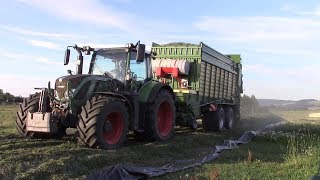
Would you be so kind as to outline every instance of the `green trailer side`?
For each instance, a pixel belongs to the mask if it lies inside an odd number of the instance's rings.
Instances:
[[[220,53],[212,48],[201,42],[199,45],[191,44],[185,44],[181,43],[177,44],[161,45],[153,43],[151,50],[155,55],[152,61],[157,60],[187,60],[190,65],[190,69],[188,75],[178,75],[183,79],[187,79],[189,84],[188,88],[182,88],[179,80],[171,77],[170,76],[166,77],[165,82],[169,83],[175,93],[177,104],[177,113],[178,121],[187,117],[193,116],[195,118],[200,118],[204,113],[210,109],[210,105],[214,105],[215,107],[222,106],[231,106],[235,111],[236,116],[239,116],[239,98],[242,91],[241,59],[240,55],[235,54],[229,55],[224,55]],[[152,77],[156,80],[163,81],[163,77],[158,77],[154,72]]]

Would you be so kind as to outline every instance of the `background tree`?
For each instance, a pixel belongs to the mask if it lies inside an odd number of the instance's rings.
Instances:
[[[240,110],[242,115],[251,115],[251,116],[255,114],[253,113],[257,113],[260,109],[260,106],[255,96],[253,94],[251,97],[245,94],[242,97],[241,95],[240,104]]]
[[[0,102],[1,104],[6,103],[4,104],[17,103],[21,103],[23,101],[23,97],[19,96],[15,97],[15,96],[7,92],[5,94],[1,88],[0,90]]]
[[[0,102],[3,102],[5,99],[4,94],[2,89],[0,89]]]

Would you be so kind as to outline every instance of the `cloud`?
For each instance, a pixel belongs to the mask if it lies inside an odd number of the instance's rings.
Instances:
[[[58,45],[52,42],[47,41],[33,40],[28,40],[26,41],[32,45],[32,46],[43,47],[49,49],[53,49],[55,50],[60,49]]]
[[[282,11],[286,12],[290,12],[297,9],[296,8],[296,7],[290,4],[285,4],[279,9]]]
[[[61,63],[47,59],[46,57],[40,57],[42,56],[34,58],[34,60],[43,64],[50,65],[59,65],[63,64]]]
[[[304,99],[312,97],[313,98],[320,99],[320,96],[318,92],[320,82],[318,70],[320,63],[315,64],[302,64],[299,66],[290,67],[277,66],[273,66],[262,64],[243,64],[244,84],[245,94],[254,94],[258,98],[267,98],[290,99],[295,100]],[[253,76],[249,78],[248,76]]]
[[[23,58],[24,56],[20,54],[11,52],[4,51],[0,51],[0,56],[13,60],[20,59],[18,58]]]
[[[28,76],[20,74],[8,73],[0,73],[0,77],[1,87],[5,92],[9,92],[12,94],[17,95],[15,96],[20,95],[24,97],[28,97],[29,94],[32,94],[36,92],[34,89],[36,87],[40,88],[45,86],[47,83],[49,79],[53,79],[53,77],[33,76]]]
[[[255,16],[225,17],[203,16],[198,18],[200,19],[193,24],[194,28],[201,31],[202,37],[207,36],[206,39],[215,41],[221,44],[232,44],[233,49],[240,50],[242,53],[246,51],[250,54],[286,55],[291,57],[295,55],[300,57],[316,59],[319,57],[315,52],[320,51],[320,47],[315,43],[320,40],[320,22],[317,18],[307,17],[291,17],[269,16]],[[295,57],[291,59],[298,59]]]
[[[311,6],[313,7],[312,9],[308,8],[302,7],[300,3],[300,5],[294,4],[284,4],[280,9],[281,11],[289,13],[296,15],[303,16],[320,16],[320,7],[318,6]]]
[[[258,98],[264,98],[285,99],[296,100],[312,98],[316,99],[320,99],[320,96],[318,92],[318,88],[317,84],[319,84],[320,80],[314,77],[310,77],[314,79],[305,79],[301,82],[299,78],[295,80],[295,77],[291,77],[292,79],[291,81],[286,78],[282,78],[280,73],[276,78],[275,77],[270,77],[268,81],[257,79],[244,80],[244,93],[249,95],[254,94]],[[270,79],[272,78],[276,79]]]
[[[86,42],[88,43],[83,42],[82,43],[78,43],[78,46],[89,46],[93,48],[105,48],[120,47],[124,47],[127,45],[125,44],[102,44],[98,43]]]
[[[316,7],[315,9],[307,11],[303,11],[297,13],[300,15],[307,15],[316,16],[320,16],[320,7]]]
[[[134,1],[132,0],[112,0],[119,3],[128,4],[132,3]]]
[[[26,62],[26,59],[29,62],[33,62],[31,61],[37,62],[44,65],[56,65],[61,64],[61,63],[51,60],[47,59],[46,57],[34,55],[26,54],[19,52],[1,51],[0,52],[0,58],[1,56],[9,60],[13,60],[15,63],[20,62]]]
[[[39,32],[40,31],[31,30],[24,28],[20,27],[8,26],[1,25],[0,28],[5,30],[11,32],[23,35],[32,36],[48,37],[51,38],[62,38],[60,39],[69,38],[74,38],[75,36],[71,34],[55,33]]]
[[[88,26],[92,26],[103,29],[105,33],[108,29],[108,33],[114,34],[123,39],[129,35],[129,38],[136,37],[143,39],[165,38],[169,35],[176,33],[181,35],[182,32],[190,32],[189,28],[187,28],[181,25],[157,18],[156,19],[144,16],[139,16],[139,14],[128,13],[122,9],[124,8],[116,9],[104,1],[98,0],[86,1],[88,0],[70,0],[62,3],[58,3],[54,0],[18,0],[24,4],[39,9],[46,13],[56,17],[59,17],[64,20],[70,20],[74,22],[79,22],[83,25]],[[119,3],[131,3],[132,0],[113,0]],[[96,34],[95,30],[92,34]],[[98,36],[106,36],[101,34]],[[157,24],[155,27],[154,21]],[[160,27],[167,27],[165,28],[158,28]]]
[[[76,45],[81,46],[89,46],[93,48],[109,48],[120,47],[124,47],[127,45],[125,44],[106,44],[94,43],[90,42],[86,43],[82,42],[84,43],[79,43]],[[140,42],[142,43],[146,43],[145,46],[146,44],[146,49],[147,51],[151,51],[151,43],[149,42]],[[128,42],[126,43],[131,43],[135,44],[137,42]]]
[[[307,39],[314,38],[320,39],[320,34],[318,33],[320,29],[320,23],[319,19],[305,18],[273,17],[274,16],[267,17],[263,16],[249,17],[222,17],[202,16],[199,21],[194,24],[194,28],[207,32],[214,33],[219,39],[242,42],[250,42],[273,41],[290,40],[290,41]]]
[[[93,23],[98,25],[102,25],[108,28],[115,28],[123,30],[127,30],[130,27],[129,24],[130,15],[122,12],[117,11],[113,9],[109,6],[107,6],[98,0],[93,0],[89,1],[85,0],[70,0],[59,3],[55,0],[45,0],[47,1],[39,0],[19,0],[23,3],[42,10],[54,16],[60,17],[64,19],[67,19],[87,24],[89,23],[91,24]]]

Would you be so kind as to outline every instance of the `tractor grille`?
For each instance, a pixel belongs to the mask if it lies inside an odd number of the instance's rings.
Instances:
[[[56,85],[55,89],[57,93],[59,99],[64,99],[68,97],[65,97],[65,93],[67,92],[68,88],[68,82],[69,81],[65,80],[60,81],[58,78],[56,81]]]
[[[65,99],[69,99],[69,96],[68,91],[74,89],[76,89],[79,84],[80,84],[83,79],[89,76],[90,75],[85,75],[82,74],[78,75],[74,75],[64,76],[57,79],[55,84],[55,88],[57,95],[60,100]]]

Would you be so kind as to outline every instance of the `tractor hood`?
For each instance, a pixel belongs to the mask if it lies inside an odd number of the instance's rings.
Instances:
[[[63,76],[57,79],[55,83],[55,89],[58,96],[58,99],[64,99],[66,96],[67,91],[68,93],[68,89],[75,89],[79,85],[81,81],[91,75],[85,74],[76,74],[78,75],[73,75]],[[68,87],[69,86],[71,87]]]
[[[124,89],[124,83],[116,79],[114,79],[104,75],[77,74],[79,75],[75,75],[63,76],[57,79],[55,85],[56,94],[56,98],[61,100],[65,99],[69,99],[72,98],[76,100],[83,100],[87,98],[90,98],[93,94],[93,92],[108,92],[123,91]]]

